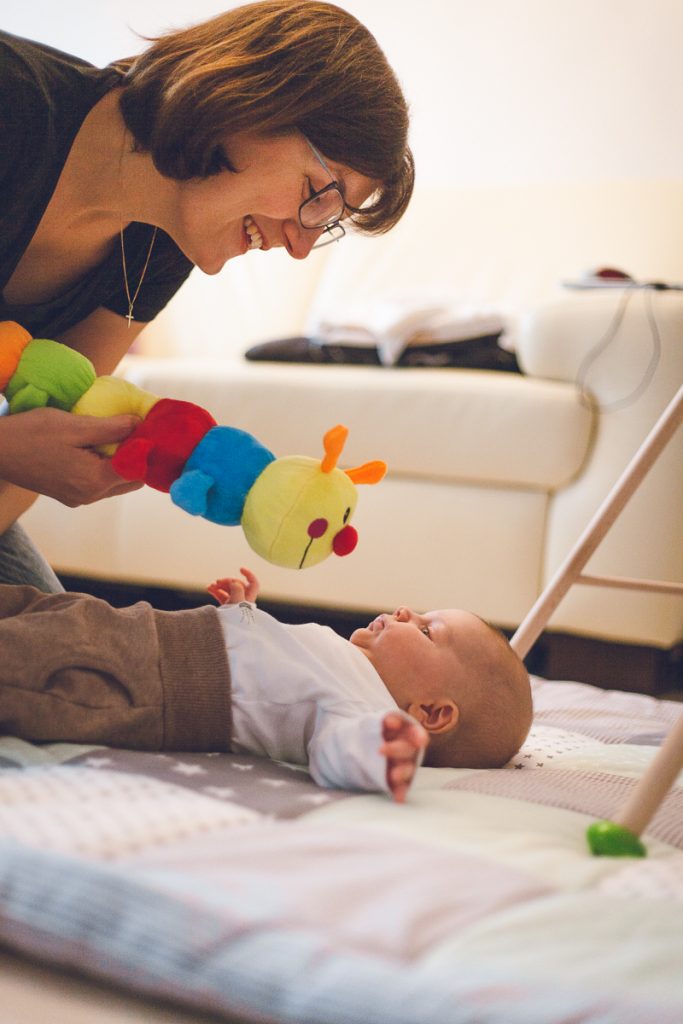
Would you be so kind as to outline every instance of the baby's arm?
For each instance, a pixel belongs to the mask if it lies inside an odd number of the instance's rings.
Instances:
[[[207,591],[222,605],[227,604],[238,604],[244,601],[255,602],[258,596],[260,585],[259,581],[255,574],[245,567],[241,567],[239,571],[243,574],[244,580],[235,577],[218,579],[207,587]]]
[[[370,792],[388,792],[397,803],[404,801],[421,758],[421,752],[427,743],[427,734],[417,721],[398,709],[389,712],[375,711],[361,712],[351,704],[346,713],[322,713],[318,717],[312,738],[308,745],[309,770],[317,784],[325,787],[364,790]]]
[[[416,770],[420,753],[428,744],[428,735],[422,726],[416,721],[409,721],[400,715],[390,712],[383,719],[382,727],[383,743],[378,752],[386,758],[386,776],[388,785],[394,800],[399,803],[404,802]]]

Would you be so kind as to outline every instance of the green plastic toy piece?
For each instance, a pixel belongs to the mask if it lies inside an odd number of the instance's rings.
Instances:
[[[589,826],[586,833],[587,841],[592,853],[596,856],[629,857],[647,857],[647,852],[646,848],[639,838],[627,828],[610,821],[601,821],[593,823]]]

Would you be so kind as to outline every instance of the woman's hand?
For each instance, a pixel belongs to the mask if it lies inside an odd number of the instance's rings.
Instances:
[[[219,579],[207,587],[207,591],[222,605],[227,604],[238,604],[243,601],[255,602],[258,596],[260,585],[259,581],[255,574],[245,567],[239,569],[245,580],[233,577]]]
[[[0,418],[0,478],[57,500],[71,508],[139,489],[143,483],[125,481],[114,471],[109,460],[95,452],[95,446],[124,441],[140,421],[136,417],[127,415],[103,418],[79,416],[52,408],[43,408]]]

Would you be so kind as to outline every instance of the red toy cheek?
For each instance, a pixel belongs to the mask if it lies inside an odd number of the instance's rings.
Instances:
[[[324,535],[328,528],[328,521],[324,518],[319,518],[311,522],[308,527],[307,532],[312,539],[316,539]]]
[[[343,556],[350,554],[356,547],[358,540],[358,534],[353,526],[347,525],[335,535],[332,546],[336,555]]]

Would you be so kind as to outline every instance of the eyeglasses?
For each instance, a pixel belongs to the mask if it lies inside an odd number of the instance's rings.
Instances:
[[[344,214],[345,208],[345,200],[338,183],[321,155],[308,139],[306,140],[310,148],[324,169],[333,180],[326,186],[313,194],[301,203],[298,213],[301,226],[306,229],[324,229],[325,235],[312,246],[313,249],[320,248],[342,239],[346,233],[344,228],[340,221]]]

